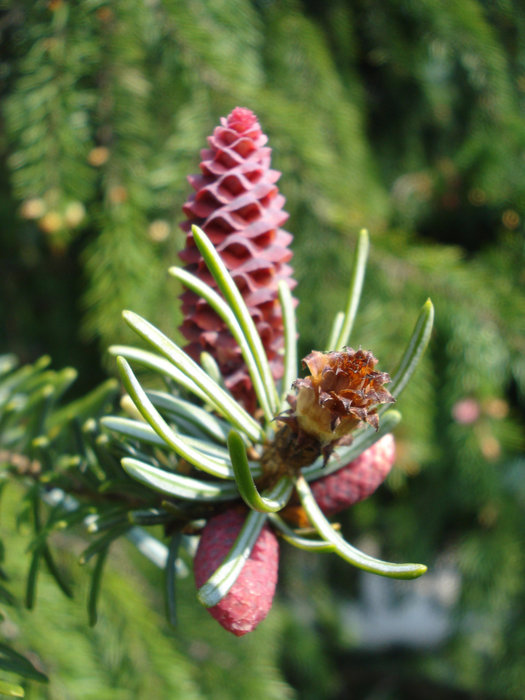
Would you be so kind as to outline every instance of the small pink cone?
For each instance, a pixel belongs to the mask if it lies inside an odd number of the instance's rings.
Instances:
[[[279,549],[277,538],[266,524],[262,530],[239,576],[227,595],[216,605],[208,609],[211,615],[227,630],[240,637],[253,630],[267,615],[271,608],[277,582]],[[203,530],[194,561],[194,568],[196,585],[199,589],[222,563],[238,535],[246,517],[246,513],[232,509],[211,518]]]
[[[392,434],[387,434],[347,465],[336,472],[321,478],[311,484],[311,488],[318,505],[325,514],[330,515],[337,513],[366,498],[372,494],[385,479],[394,463],[395,459],[395,442]]]

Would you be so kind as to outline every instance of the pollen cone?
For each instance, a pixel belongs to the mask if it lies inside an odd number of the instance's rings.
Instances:
[[[208,609],[210,613],[224,628],[237,636],[241,636],[253,630],[267,615],[271,608],[277,582],[279,548],[277,538],[266,524],[260,533],[242,570],[229,592],[218,604]],[[238,535],[246,517],[245,513],[235,509],[230,509],[212,518],[204,528],[194,562],[195,579],[197,587],[201,587],[220,565],[228,553]]]
[[[387,434],[366,450],[360,456],[338,471],[317,480],[311,484],[313,494],[319,506],[324,513],[330,515],[341,512],[356,503],[369,497],[381,485],[388,475],[395,461],[395,442],[392,434]]]

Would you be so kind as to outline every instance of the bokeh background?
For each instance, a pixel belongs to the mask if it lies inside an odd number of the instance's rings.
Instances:
[[[182,246],[181,207],[189,192],[186,175],[198,171],[199,151],[219,119],[238,105],[254,110],[270,140],[292,231],[302,352],[324,347],[333,315],[344,303],[357,231],[364,226],[371,231],[371,259],[352,343],[373,350],[385,371],[394,369],[422,303],[431,295],[437,310],[435,331],[426,357],[399,405],[405,419],[396,433],[399,461],[384,487],[340,518],[348,538],[392,559],[427,562],[431,572],[420,581],[398,583],[359,573],[334,558],[283,549],[278,599],[267,621],[245,639],[231,639],[195,601],[191,577],[179,584],[179,628],[170,630],[162,615],[161,573],[126,543],[113,547],[96,628],[87,629],[81,571],[75,601],[68,603],[42,573],[36,611],[12,611],[0,626],[0,634],[39,663],[52,679],[47,687],[30,683],[27,697],[56,699],[353,698],[367,700],[524,698],[525,679],[525,465],[522,428],[525,408],[524,270],[525,160],[525,5],[513,0],[327,0],[2,0],[0,20],[1,115],[0,120],[0,350],[16,353],[24,363],[49,352],[56,368],[75,366],[80,375],[71,396],[91,388],[115,370],[104,354],[109,343],[131,340],[119,316],[122,308],[135,309],[175,338],[179,321],[176,283],[165,272]],[[15,581],[28,569],[23,528],[15,528],[16,502],[9,498],[2,507],[2,534],[10,542],[6,558]],[[73,568],[82,542],[65,538],[62,557]]]

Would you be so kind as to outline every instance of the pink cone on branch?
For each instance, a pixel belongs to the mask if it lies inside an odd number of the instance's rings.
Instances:
[[[277,582],[279,548],[277,538],[266,524],[261,531],[241,572],[227,595],[216,605],[208,609],[211,615],[227,630],[240,637],[253,630],[267,615],[271,608]],[[203,530],[194,561],[194,569],[197,588],[201,587],[222,563],[238,535],[245,520],[247,514],[237,509],[230,509],[210,519]]]
[[[264,345],[274,378],[279,380],[283,371],[282,349],[284,344],[283,323],[278,297],[278,282],[284,279],[292,289],[296,283],[291,277],[292,271],[288,263],[292,256],[289,245],[293,237],[281,228],[289,215],[282,210],[285,201],[276,185],[281,173],[270,168],[271,149],[265,146],[267,138],[263,133],[255,115],[248,109],[237,107],[225,118],[208,139],[210,147],[201,151],[201,174],[188,177],[194,192],[183,207],[187,219],[181,226],[187,233],[185,249],[179,254],[187,269],[212,286],[216,286],[207,269],[192,237],[191,226],[196,225],[203,229],[216,248],[242,294]],[[224,377],[227,389],[252,412],[255,407],[255,397],[252,385],[238,346],[223,323],[206,303],[192,292],[186,290],[181,297],[184,321],[180,329],[189,342],[185,350],[196,360],[204,350],[215,358]]]
[[[321,510],[327,515],[335,514],[370,496],[383,482],[389,473],[395,461],[395,442],[392,434],[387,434],[366,450],[357,458],[341,469],[317,480],[311,484],[313,494]]]

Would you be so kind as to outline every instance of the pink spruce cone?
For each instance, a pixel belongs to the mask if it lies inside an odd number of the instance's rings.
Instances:
[[[236,581],[226,596],[216,605],[208,609],[211,615],[227,630],[240,637],[253,630],[267,615],[271,608],[277,582],[279,549],[277,538],[266,524],[258,537],[249,557]],[[196,585],[199,589],[221,564],[235,540],[246,518],[246,514],[236,509],[230,509],[210,519],[203,530],[194,561],[194,568]]]
[[[312,483],[311,488],[318,505],[325,514],[330,515],[337,513],[370,496],[386,478],[395,461],[395,442],[392,434],[387,434],[366,450],[358,457],[343,468]]]
[[[200,175],[189,176],[188,180],[195,191],[182,208],[188,220],[180,225],[187,234],[185,249],[179,254],[188,270],[212,286],[216,287],[193,240],[190,227],[196,223],[212,241],[242,294],[257,328],[268,356],[274,379],[280,379],[283,371],[282,350],[284,342],[282,315],[278,299],[278,281],[286,280],[291,289],[297,283],[291,278],[292,270],[287,264],[292,255],[289,246],[293,236],[280,228],[289,216],[282,209],[285,200],[275,185],[281,173],[270,168],[271,148],[264,147],[268,139],[262,132],[256,116],[248,109],[236,107],[208,139],[210,147],[201,151]],[[250,379],[239,349],[225,325],[205,302],[192,292],[186,291],[182,296],[182,309],[185,319],[180,329],[189,342],[185,349],[196,361],[204,350],[215,358],[224,377],[227,388],[252,413],[255,407],[255,397]]]

